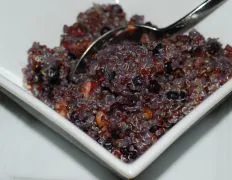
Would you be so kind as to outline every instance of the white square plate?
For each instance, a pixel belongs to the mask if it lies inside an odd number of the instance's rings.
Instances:
[[[132,178],[136,176],[141,172],[165,150],[169,146],[179,137],[232,91],[232,81],[228,82],[222,87],[196,108],[169,131],[153,146],[143,155],[133,163],[129,164],[124,163],[116,158],[76,127],[74,126],[44,104],[32,96],[22,85],[22,76],[21,69],[27,64],[27,56],[26,51],[31,46],[33,41],[38,41],[51,47],[59,45],[60,36],[64,24],[72,24],[75,20],[77,13],[84,10],[92,5],[92,1],[79,1],[71,0],[67,1],[61,0],[52,0],[48,1],[44,0],[37,1],[25,0],[18,1],[8,0],[2,0],[0,3],[0,20],[1,24],[0,33],[0,89],[10,96],[27,110],[53,129],[64,136],[78,146],[88,152],[94,157],[102,162],[107,167],[118,173],[120,175],[127,178]],[[184,15],[203,1],[197,0],[193,2],[190,0],[178,0],[174,1],[166,0],[161,1],[155,0],[150,0],[144,1],[135,0],[131,1],[124,1],[120,2],[129,16],[136,13],[144,14],[147,19],[162,27],[170,24]],[[225,22],[231,15],[232,1],[228,1],[221,7],[197,26],[195,28],[207,37],[219,37],[221,42],[225,45],[226,43],[232,44],[232,36],[230,36],[232,28],[232,21]],[[114,1],[102,0],[93,2],[106,3],[111,3]]]

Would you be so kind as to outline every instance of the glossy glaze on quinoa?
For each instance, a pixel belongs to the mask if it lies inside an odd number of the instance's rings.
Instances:
[[[119,5],[95,5],[94,7],[79,15],[78,20],[72,27],[65,26],[60,48],[50,49],[35,42],[28,53],[28,65],[24,70],[25,80],[28,88],[34,95],[81,129],[113,154],[125,162],[132,162],[142,154],[164,134],[195,107],[232,77],[232,47],[227,45],[224,49],[216,39],[206,39],[196,31],[191,32],[187,35],[177,35],[169,39],[169,37],[154,41],[145,33],[138,42],[134,42],[126,40],[107,45],[85,61],[85,65],[78,69],[75,77],[70,76],[75,64],[75,58],[79,57],[91,42],[109,29],[128,23],[125,18],[125,14]],[[129,23],[143,23],[143,16],[134,16]]]

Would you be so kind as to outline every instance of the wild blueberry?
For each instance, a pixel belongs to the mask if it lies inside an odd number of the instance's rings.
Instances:
[[[133,84],[136,86],[142,86],[144,82],[143,78],[139,75],[137,76],[135,76],[132,80]]]
[[[127,100],[126,104],[130,106],[132,106],[136,104],[139,99],[138,96],[134,95],[128,95],[127,98]]]
[[[155,80],[150,80],[149,83],[148,88],[149,92],[156,93],[158,93],[160,91],[161,87],[159,83]]]
[[[207,50],[210,54],[214,54],[218,52],[221,48],[221,44],[215,40],[209,40],[208,44],[207,45]]]
[[[186,93],[184,91],[180,91],[179,95],[181,99],[184,99],[186,97]]]
[[[164,65],[165,71],[167,74],[171,74],[172,70],[173,70],[172,67],[172,63],[170,60],[168,63],[167,61]]]
[[[129,159],[133,160],[137,158],[137,151],[129,151],[128,159]]]
[[[162,44],[163,43],[158,43],[154,49],[152,51],[154,56],[155,55],[160,55],[162,52],[163,54],[164,48]]]
[[[112,148],[112,140],[111,139],[107,139],[104,143],[104,145],[103,145],[107,150],[111,150]]]
[[[169,91],[166,93],[166,97],[171,100],[175,100],[179,99],[179,93],[176,91]]]
[[[59,83],[59,79],[60,69],[58,66],[53,66],[49,68],[48,69],[46,73],[48,81],[53,84],[58,84]]]
[[[155,126],[153,126],[148,130],[152,133],[155,133],[158,128],[156,127],[158,126],[153,125]]]
[[[108,78],[109,81],[111,81],[115,78],[116,74],[116,72],[114,71],[109,70],[107,71],[106,71]]]

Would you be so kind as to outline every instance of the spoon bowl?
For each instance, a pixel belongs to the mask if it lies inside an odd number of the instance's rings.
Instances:
[[[103,44],[125,37],[136,40],[136,38],[142,37],[141,36],[143,32],[146,32],[151,33],[154,37],[159,38],[161,38],[166,35],[172,35],[178,32],[180,32],[190,28],[197,24],[199,22],[206,17],[211,13],[224,2],[227,0],[206,0],[189,13],[182,18],[167,27],[163,28],[160,28],[149,25],[144,24],[140,24],[130,25],[119,27],[115,29],[113,29],[107,32],[98,38],[93,42],[91,44],[85,51],[80,58],[81,59],[77,59],[73,73],[71,76],[74,76],[80,64],[83,60],[84,59],[92,53],[95,52],[101,48]]]

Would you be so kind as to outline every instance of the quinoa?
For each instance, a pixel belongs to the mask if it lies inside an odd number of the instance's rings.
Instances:
[[[214,38],[205,39],[198,31],[193,31],[186,35],[182,34],[155,40],[145,33],[138,41],[122,40],[105,46],[83,62],[83,66],[78,68],[76,74],[72,76],[73,69],[76,61],[92,41],[109,30],[127,24],[144,23],[144,17],[135,15],[127,22],[125,13],[119,5],[94,5],[93,7],[79,14],[76,22],[71,26],[65,25],[60,46],[52,49],[35,42],[28,52],[28,64],[23,70],[26,86],[35,96],[59,113],[90,136],[106,149],[126,163],[132,162],[140,156],[172,127],[205,99],[231,78],[232,74],[232,47],[228,45],[224,47]]]

